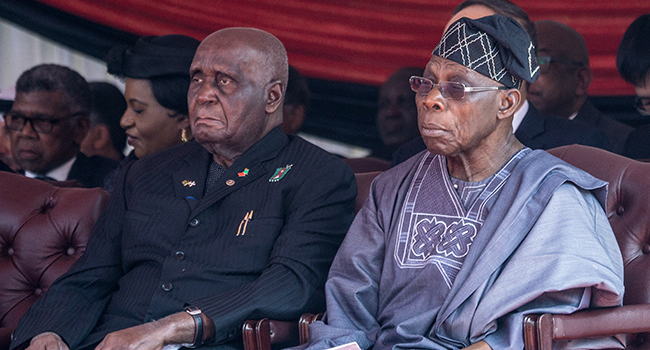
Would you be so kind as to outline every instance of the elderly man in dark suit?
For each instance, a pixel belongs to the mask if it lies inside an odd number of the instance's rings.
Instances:
[[[242,348],[239,328],[246,318],[269,317],[284,319],[296,318],[305,311],[324,309],[324,282],[331,262],[352,220],[356,188],[352,171],[337,158],[297,137],[288,136],[281,131],[282,107],[287,78],[287,55],[282,43],[269,33],[249,28],[231,28],[218,31],[207,37],[198,48],[190,69],[191,83],[188,94],[190,121],[194,140],[131,163],[122,173],[107,209],[95,228],[84,256],[28,311],[15,332],[11,349],[28,346],[29,350],[92,349],[104,350],[131,348],[158,350],[166,347]]]
[[[87,82],[80,74],[66,67],[52,64],[42,64],[34,67],[22,73],[16,84],[16,96],[10,111],[5,114],[5,124],[10,133],[12,157],[19,168],[29,177],[55,181],[77,180],[85,187],[101,187],[107,174],[118,166],[119,162],[99,156],[88,157],[80,152],[80,145],[88,130],[91,101],[90,89]]]

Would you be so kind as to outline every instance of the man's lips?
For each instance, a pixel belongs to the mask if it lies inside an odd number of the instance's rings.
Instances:
[[[431,125],[424,125],[420,130],[421,133],[423,137],[437,137],[447,132],[443,129],[437,126]]]
[[[211,117],[197,117],[194,123],[196,125],[204,124],[207,125],[225,125],[225,123],[221,120]]]
[[[26,149],[21,149],[17,152],[20,157],[21,158],[25,160],[32,160],[36,159],[40,157],[40,154],[32,150]]]

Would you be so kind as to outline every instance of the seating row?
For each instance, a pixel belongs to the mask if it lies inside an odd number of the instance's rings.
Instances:
[[[0,350],[8,349],[11,333],[24,313],[49,287],[54,280],[66,271],[83,254],[91,229],[109,199],[108,193],[100,189],[62,188],[40,181],[0,171]],[[525,321],[525,337],[526,349],[551,349],[553,339],[571,339],[627,333],[627,349],[649,349],[650,343],[650,165],[587,146],[572,145],[549,150],[552,154],[585,171],[609,183],[606,213],[617,239],[624,260],[626,289],[623,307],[583,311],[568,315],[529,315]],[[320,316],[304,315],[301,321],[249,320],[242,327],[246,350],[270,350],[295,345],[308,340],[308,325]],[[371,182],[380,172],[356,173],[358,195],[355,210],[359,210],[368,196]]]

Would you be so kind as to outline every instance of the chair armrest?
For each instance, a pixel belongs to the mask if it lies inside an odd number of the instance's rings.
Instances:
[[[554,339],[564,340],[598,336],[611,336],[624,333],[637,333],[650,331],[650,304],[643,304],[639,305],[629,305],[611,308],[585,310],[567,315],[553,315],[553,329]]]
[[[242,332],[244,348],[246,350],[271,350],[270,335],[270,327],[268,317],[260,320],[246,320],[242,326]]]
[[[552,340],[568,340],[593,337],[602,337],[613,336],[618,334],[650,332],[650,304],[641,304],[639,305],[631,305],[609,308],[582,310],[569,315],[554,315],[550,314],[536,315],[527,315],[524,319],[524,339],[527,350],[536,349],[544,350],[552,348]]]
[[[245,350],[262,350],[281,349],[299,345],[298,341],[299,337],[298,332],[298,322],[294,321],[287,321],[271,320],[266,318],[259,320],[249,320],[245,321],[242,327],[242,333]]]
[[[309,313],[305,313],[300,317],[299,322],[299,342],[301,345],[309,342],[309,324],[313,323],[313,322],[321,320],[323,317],[323,313],[313,314]]]

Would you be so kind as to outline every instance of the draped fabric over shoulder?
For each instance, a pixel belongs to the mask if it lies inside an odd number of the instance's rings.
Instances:
[[[365,349],[459,349],[484,339],[493,349],[523,349],[522,326],[523,315],[529,313],[569,313],[583,308],[621,305],[623,292],[623,267],[620,252],[604,212],[607,184],[542,151],[525,149],[515,155],[490,181],[494,186],[486,185],[473,203],[480,207],[457,207],[451,211],[438,208],[435,213],[423,213],[417,204],[429,196],[437,201],[460,204],[463,200],[453,189],[445,167],[431,166],[425,174],[421,171],[438,158],[426,151],[379,176],[372,185],[370,197],[356,218],[334,262],[326,285],[327,301],[326,320],[311,325],[309,349],[323,349],[353,341]],[[615,338],[589,340],[588,344],[575,342],[561,344],[568,348],[619,348],[623,345]],[[428,184],[415,195],[417,183]],[[449,276],[454,276],[451,286]]]

